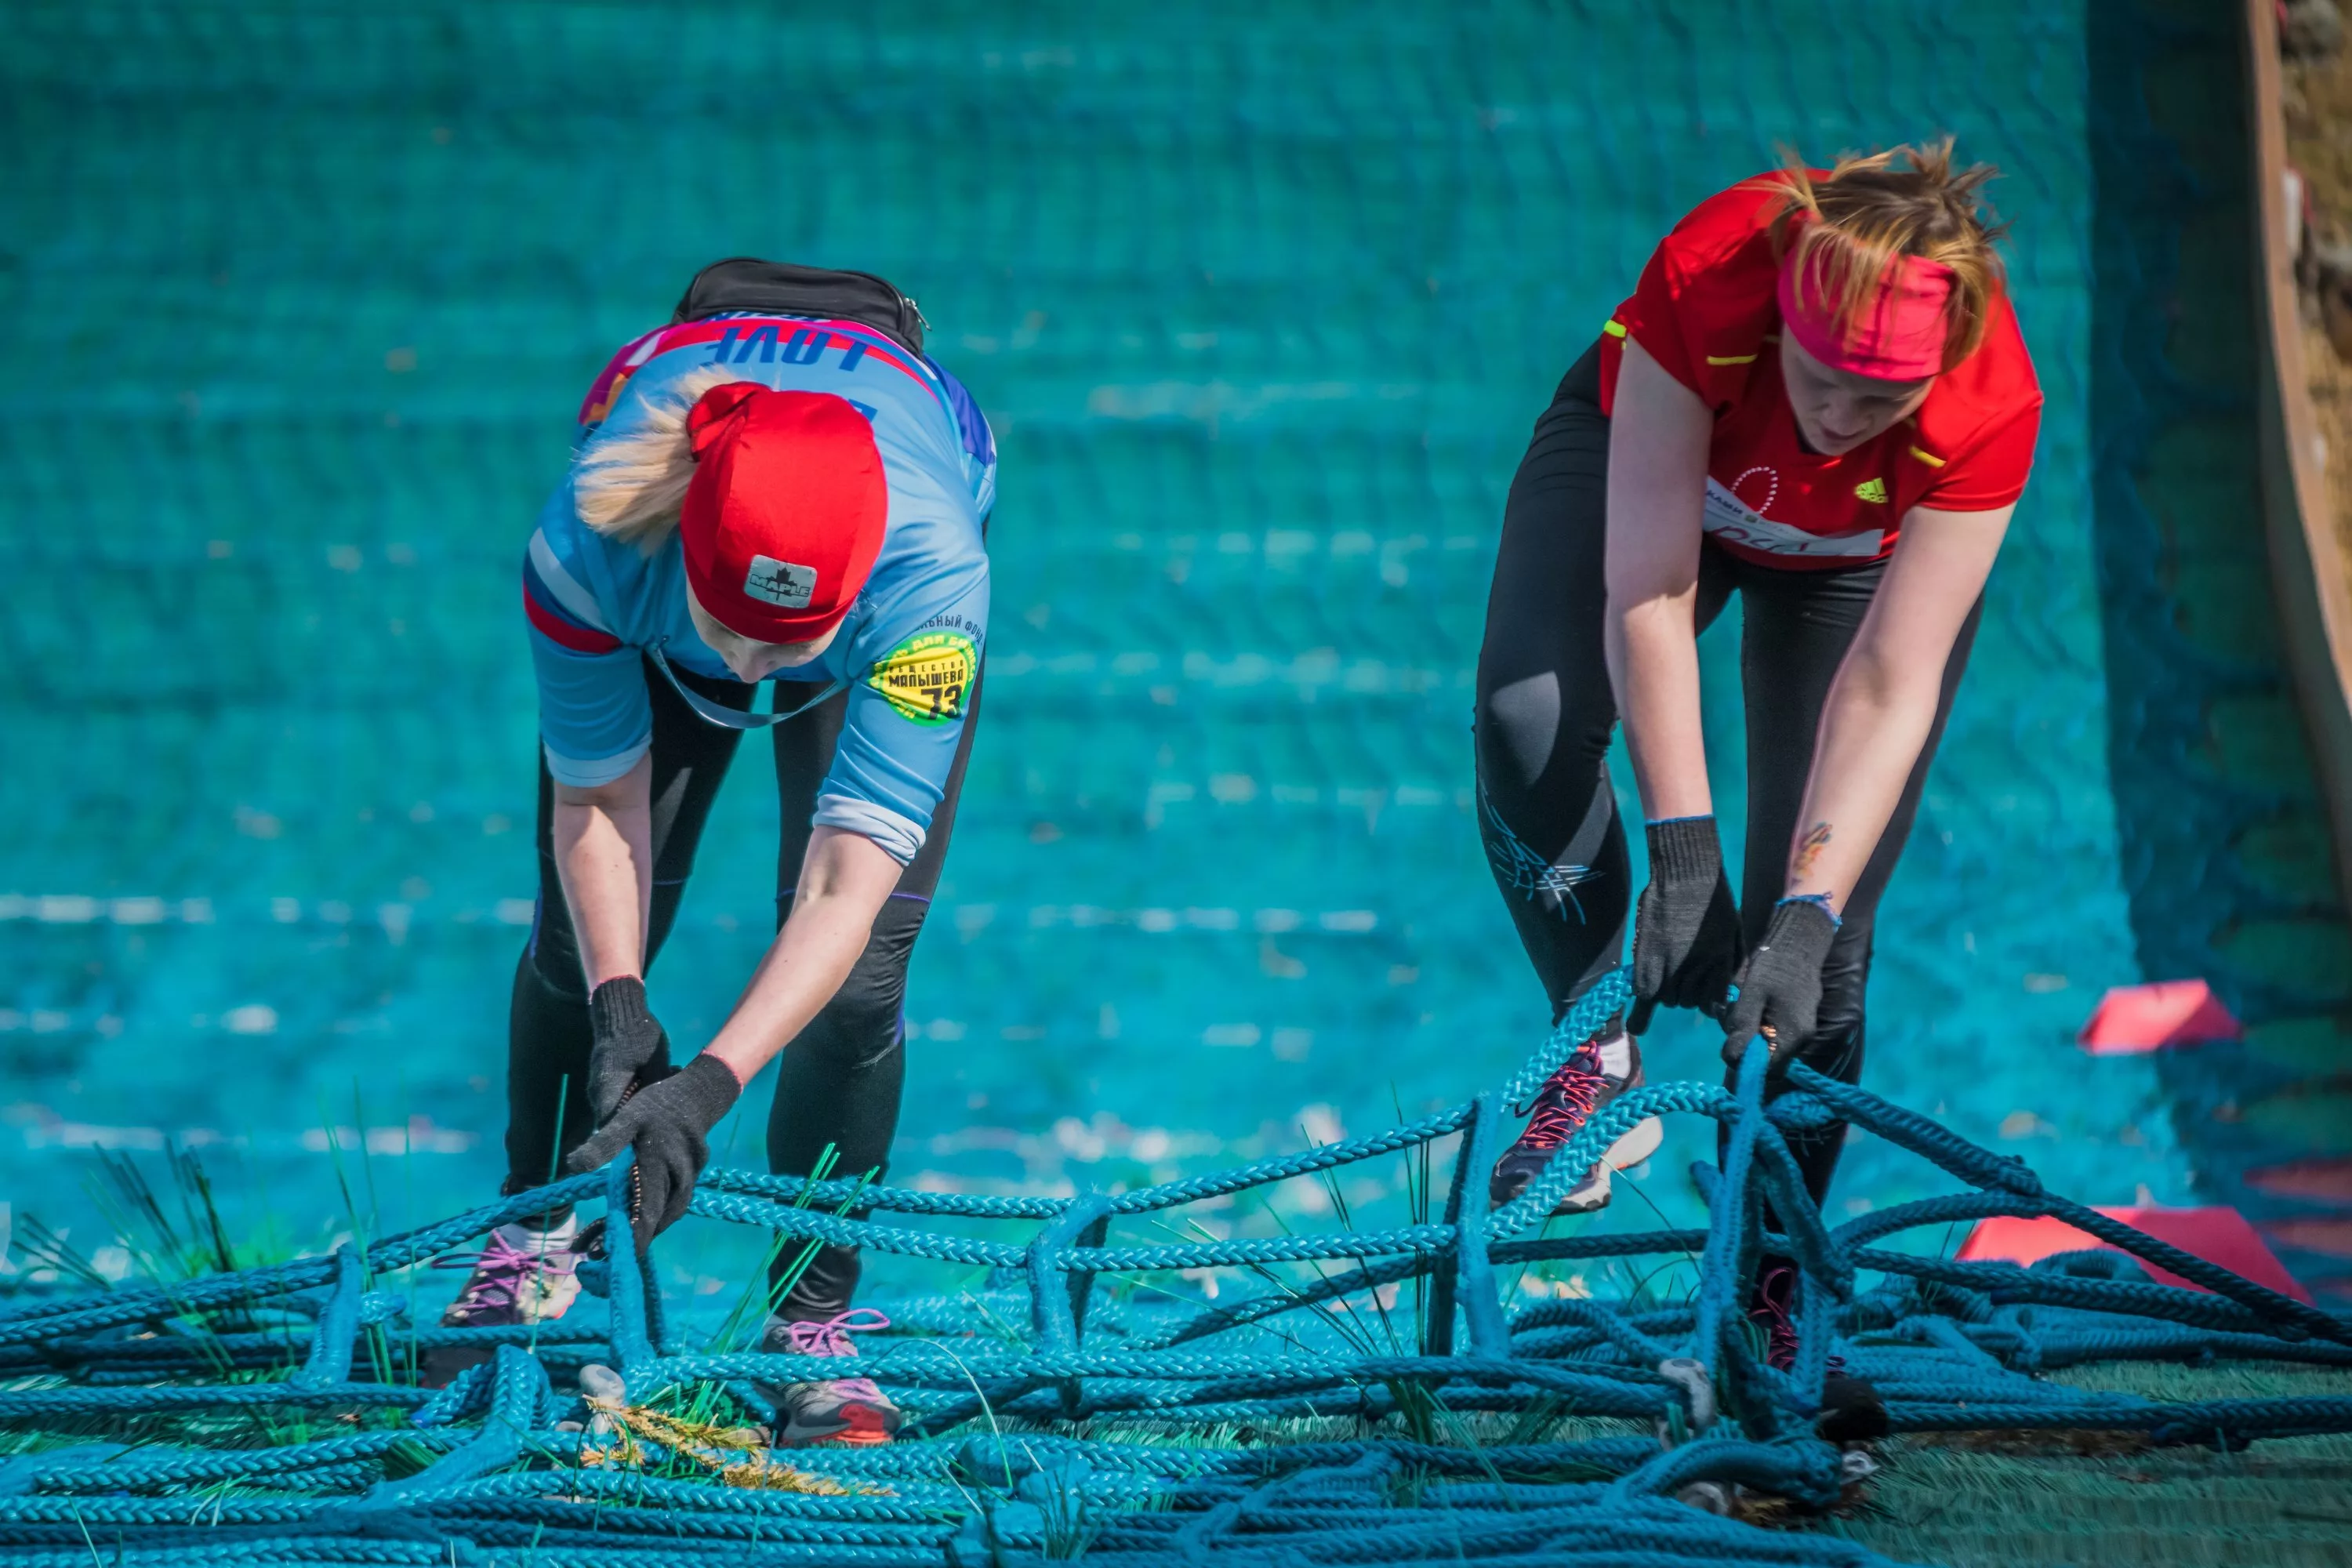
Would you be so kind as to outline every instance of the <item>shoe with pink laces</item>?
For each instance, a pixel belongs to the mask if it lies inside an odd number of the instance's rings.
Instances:
[[[1528,1124],[1516,1142],[1497,1160],[1490,1180],[1490,1202],[1498,1206],[1518,1197],[1551,1161],[1553,1154],[1585,1126],[1591,1117],[1628,1089],[1642,1087],[1643,1078],[1638,1043],[1621,1031],[1586,1041],[1537,1093]],[[1561,1215],[1592,1212],[1607,1205],[1611,1196],[1611,1172],[1647,1161],[1662,1143],[1663,1129],[1659,1118],[1646,1118],[1619,1138],[1551,1212]]]
[[[1794,1322],[1794,1304],[1799,1280],[1795,1268],[1782,1266],[1766,1268],[1759,1276],[1748,1314],[1750,1321],[1763,1330],[1766,1336],[1765,1363],[1783,1373],[1793,1372],[1799,1342]],[[1832,1372],[1843,1367],[1840,1358],[1831,1357],[1829,1366]]]
[[[577,1256],[566,1236],[530,1232],[516,1225],[492,1230],[479,1253],[436,1258],[433,1267],[439,1268],[470,1268],[470,1272],[458,1296],[439,1320],[442,1327],[515,1326],[560,1319],[578,1297]],[[467,1367],[491,1359],[490,1349],[473,1346],[441,1346],[426,1351],[419,1370],[419,1381],[425,1387],[442,1387]]]
[[[754,1384],[775,1407],[780,1422],[773,1440],[778,1447],[813,1445],[877,1446],[890,1442],[903,1417],[897,1405],[868,1378],[848,1377],[778,1385]],[[826,1320],[796,1321],[771,1315],[759,1345],[762,1352],[853,1358],[858,1354],[848,1335],[887,1329],[890,1320],[876,1310],[866,1308],[850,1310]]]
[[[1815,1420],[1815,1433],[1823,1439],[1838,1445],[1874,1441],[1887,1435],[1888,1416],[1882,1398],[1868,1380],[1847,1373],[1843,1357],[1827,1357],[1821,1410]],[[1793,1314],[1800,1277],[1794,1268],[1784,1265],[1767,1267],[1759,1276],[1748,1312],[1749,1319],[1766,1332],[1766,1363],[1783,1373],[1793,1373],[1799,1346]]]

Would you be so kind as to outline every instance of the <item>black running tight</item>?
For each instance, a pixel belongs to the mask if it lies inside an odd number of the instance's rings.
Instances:
[[[904,1074],[902,1008],[909,961],[944,860],[977,717],[976,689],[949,783],[924,844],[875,922],[868,943],[838,994],[783,1051],[766,1133],[770,1168],[779,1173],[806,1174],[829,1143],[845,1175],[886,1167],[899,1110]],[[538,789],[539,899],[532,933],[516,972],[510,1008],[507,1192],[543,1184],[591,1131],[585,1076],[592,1038],[581,960],[551,847],[552,783],[541,758]],[[713,800],[742,735],[698,718],[648,663],[646,673],[653,707],[652,781],[654,881],[646,965],[649,973],[669,933]],[[831,762],[845,713],[846,694],[772,730],[782,816],[777,866],[777,924],[788,916],[820,786]],[[855,1250],[826,1247],[783,1304],[788,1317],[828,1317],[847,1306],[859,1272]],[[740,709],[749,706],[751,686],[677,672],[698,695]],[[814,689],[779,682],[779,710],[812,695]],[[673,1040],[674,1058],[693,1054],[693,1043]]]
[[[1605,504],[1609,419],[1600,411],[1597,349],[1570,369],[1541,418],[1509,492],[1476,677],[1475,745],[1482,837],[1492,868],[1557,1019],[1576,998],[1620,964],[1632,895],[1626,839],[1603,759],[1618,719],[1603,651]],[[1708,542],[1702,546],[1696,620],[1704,630],[1736,590],[1743,595],[1741,658],[1748,760],[1746,858],[1738,881],[1745,934],[1759,941],[1784,887],[1785,868],[1812,761],[1819,720],[1830,686],[1870,605],[1884,564],[1828,571],[1784,571],[1746,563]],[[1801,1054],[1812,1067],[1848,1082],[1858,1080],[1864,1054],[1864,997],[1875,910],[1916,817],[1920,795],[1978,626],[1981,604],[1965,624],[1948,663],[1936,721],[1874,855],[1842,911],[1843,924],[1826,963],[1818,1031]],[[1827,1190],[1843,1139],[1842,1126],[1790,1139],[1817,1200]]]

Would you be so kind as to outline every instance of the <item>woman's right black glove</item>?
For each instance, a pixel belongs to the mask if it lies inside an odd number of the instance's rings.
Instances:
[[[1738,914],[1724,870],[1715,817],[1709,816],[1665,820],[1646,825],[1651,879],[1638,901],[1633,966],[1634,1003],[1628,1023],[1630,1033],[1643,1034],[1657,1005],[1691,1007],[1719,1019],[1743,957]]]
[[[671,1075],[667,1033],[650,1013],[643,981],[635,976],[607,980],[596,987],[588,1002],[593,1039],[589,1063],[588,1091],[595,1126],[608,1122],[633,1089],[647,1087]]]
[[[601,1131],[572,1152],[566,1163],[568,1171],[581,1174],[604,1165],[625,1148],[635,1149],[634,1225],[640,1250],[688,1212],[698,1178],[709,1160],[708,1134],[733,1106],[741,1090],[730,1068],[706,1052],[635,1096]]]

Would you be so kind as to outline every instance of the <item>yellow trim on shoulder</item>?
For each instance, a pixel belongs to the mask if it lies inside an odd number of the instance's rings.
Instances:
[[[1605,322],[1602,330],[1607,335],[1622,339],[1627,336],[1627,328],[1612,318]]]
[[[1711,366],[1728,366],[1753,363],[1759,356],[1752,354],[1731,356],[1720,356],[1711,355],[1706,356],[1706,363]]]
[[[1909,454],[1932,468],[1940,468],[1947,466],[1947,459],[1933,455],[1916,446],[1909,447]]]

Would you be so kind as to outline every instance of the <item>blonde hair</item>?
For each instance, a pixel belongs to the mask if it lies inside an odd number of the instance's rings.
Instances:
[[[1812,273],[1825,295],[1835,300],[1841,324],[1871,309],[1899,258],[1916,256],[1942,264],[1953,274],[1953,286],[1945,306],[1946,335],[1942,368],[1948,371],[1973,352],[1981,340],[2004,275],[1993,244],[2006,233],[2006,224],[1990,223],[1979,193],[2000,171],[1985,163],[1954,170],[1954,138],[1948,135],[1932,143],[1902,146],[1872,155],[1841,153],[1826,178],[1817,181],[1801,156],[1782,146],[1786,205],[1771,225],[1774,255]]]
[[[688,415],[708,391],[744,379],[717,365],[692,370],[641,400],[639,419],[626,429],[594,435],[574,461],[573,498],[581,521],[601,535],[635,544],[650,555],[678,523],[680,508],[695,469],[695,455],[687,427]]]

